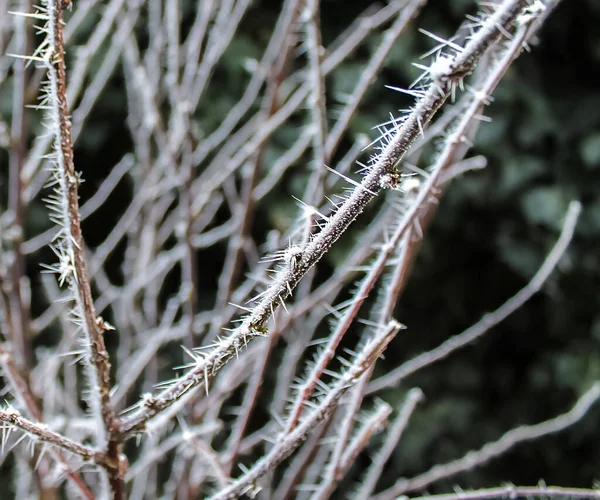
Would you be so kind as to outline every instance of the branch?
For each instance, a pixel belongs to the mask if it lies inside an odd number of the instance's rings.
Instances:
[[[574,499],[600,499],[600,491],[596,490],[577,488],[549,487],[541,485],[536,487],[526,487],[509,485],[503,487],[475,490],[477,491],[461,491],[451,494],[445,494],[415,497],[411,500],[487,500],[505,498],[512,500],[519,498],[523,498],[530,499],[535,497],[550,498],[556,497]]]
[[[119,444],[114,438],[118,425],[110,398],[110,366],[103,336],[107,326],[96,316],[84,258],[84,245],[81,232],[78,196],[79,176],[74,167],[70,117],[68,108],[63,33],[63,2],[59,0],[45,0],[40,17],[46,20],[45,32],[47,36],[36,52],[41,53],[41,59],[47,70],[48,75],[47,94],[41,106],[48,110],[49,127],[54,140],[52,179],[54,193],[48,202],[57,223],[62,227],[59,239],[53,248],[59,259],[59,263],[49,269],[59,274],[59,282],[67,281],[73,293],[76,305],[74,312],[76,322],[82,329],[89,347],[89,356],[95,380],[92,388],[98,393],[99,409],[103,425],[99,435],[108,439],[106,466],[116,500],[122,498],[123,481],[119,455]]]
[[[11,408],[4,410],[0,410],[0,421],[5,424],[1,426],[3,434],[15,427],[20,429],[39,441],[51,444],[81,457],[85,460],[104,466],[106,465],[106,455],[102,452],[73,441],[57,433],[48,430],[43,424],[35,423],[22,417],[18,411]],[[6,439],[3,436],[2,442]]]
[[[144,430],[146,422],[173,404],[192,388],[204,383],[205,387],[222,366],[254,339],[268,334],[267,322],[282,302],[291,295],[292,291],[311,267],[317,263],[389,180],[398,177],[397,166],[424,126],[438,110],[456,87],[472,72],[483,53],[508,29],[527,4],[527,0],[509,0],[502,3],[492,15],[486,19],[464,48],[448,43],[454,55],[440,56],[444,65],[436,64],[435,71],[431,71],[431,82],[427,90],[417,92],[419,99],[411,113],[383,139],[382,152],[368,169],[368,173],[346,200],[328,219],[323,229],[312,237],[298,258],[294,258],[283,267],[267,290],[260,295],[258,303],[238,328],[233,330],[231,335],[219,342],[210,353],[198,355],[190,371],[156,396],[140,401],[136,410],[122,422],[123,438]]]
[[[449,463],[435,466],[428,471],[411,479],[401,479],[392,487],[373,497],[374,500],[392,500],[411,491],[417,491],[425,489],[435,482],[481,466],[493,459],[505,453],[519,444],[537,439],[541,437],[559,432],[573,425],[583,418],[591,407],[600,397],[600,382],[596,382],[586,393],[582,395],[573,408],[568,412],[549,420],[537,424],[522,426],[509,431],[496,441],[488,443],[478,450],[469,452],[461,458]]]
[[[392,424],[385,440],[379,451],[375,456],[363,480],[361,480],[361,486],[354,498],[357,500],[370,498],[384,469],[386,463],[394,451],[417,405],[423,398],[423,392],[419,389],[412,389],[408,394],[402,407],[397,417]]]
[[[34,396],[30,390],[29,383],[20,373],[16,365],[9,354],[0,342],[0,365],[6,378],[12,386],[16,397],[32,417],[38,421],[42,421],[42,416],[39,410]],[[68,476],[79,490],[82,496],[89,500],[93,500],[94,496],[83,481],[78,472],[73,469],[61,452],[57,452],[56,458],[66,470]],[[22,419],[15,409],[10,412],[6,412],[14,416],[15,414]]]
[[[344,443],[343,455],[333,458],[337,459],[329,463],[322,482],[318,489],[311,498],[311,500],[328,500],[334,492],[338,484],[343,478],[353,464],[357,457],[366,447],[374,434],[380,432],[385,426],[392,409],[387,403],[381,403],[372,414],[366,420],[354,438],[348,444]]]
[[[362,374],[372,366],[401,328],[399,323],[392,321],[376,334],[374,338],[366,344],[346,371],[339,378],[338,382],[331,388],[313,411],[307,416],[305,420],[290,433],[286,433],[279,437],[276,444],[268,454],[261,459],[241,477],[236,480],[228,487],[213,496],[211,500],[220,500],[235,499],[243,494],[255,489],[258,480],[285,460],[306,438],[308,434],[336,408],[341,397],[358,382]]]
[[[368,394],[387,388],[396,386],[407,377],[419,370],[449,356],[449,355],[478,339],[492,328],[500,323],[518,309],[536,293],[540,290],[563,256],[572,239],[581,209],[581,203],[574,201],[570,205],[564,222],[562,231],[557,241],[540,268],[528,284],[495,311],[486,315],[478,322],[463,332],[452,337],[436,348],[420,355],[408,361],[389,373],[373,381],[368,388]]]
[[[111,435],[114,422],[114,413],[110,400],[110,367],[103,336],[104,330],[97,321],[83,254],[83,239],[81,235],[78,195],[79,176],[74,167],[69,115],[66,92],[66,80],[63,41],[63,14],[60,0],[48,0],[46,6],[48,19],[47,28],[48,36],[46,42],[49,46],[44,59],[48,73],[49,81],[47,103],[51,128],[54,135],[54,151],[55,169],[53,169],[55,192],[50,202],[51,209],[55,211],[58,222],[62,225],[60,239],[55,249],[60,261],[53,269],[58,273],[61,282],[68,281],[74,292],[80,324],[90,344],[91,354],[91,362],[95,369],[104,426],[107,433]]]

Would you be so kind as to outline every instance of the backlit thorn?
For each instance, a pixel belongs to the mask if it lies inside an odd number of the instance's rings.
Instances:
[[[196,351],[212,350],[218,348],[216,347],[220,347],[218,342],[215,342],[204,346],[194,347],[193,350]],[[223,330],[227,331],[231,331],[231,329],[228,329],[224,328]],[[221,338],[219,338],[219,341],[221,341]]]
[[[316,379],[316,384],[326,393],[330,391],[330,388],[325,382],[320,379]]]
[[[471,93],[473,95],[474,99],[479,101],[483,103],[485,105],[490,105],[492,101],[493,103],[494,98],[483,91],[472,87],[471,86],[467,86],[467,91]]]
[[[362,168],[358,169],[357,173],[363,174],[367,175],[366,174],[370,172],[372,167],[370,165],[366,165],[363,163],[359,161],[356,161],[356,164],[360,167]]]
[[[513,36],[513,35],[504,28],[500,23],[496,23],[495,26],[498,31],[508,40],[512,40]]]
[[[474,115],[473,118],[480,121],[488,123],[492,121],[492,118],[486,115],[480,114],[476,114],[478,115]]]
[[[32,59],[33,60],[37,60],[39,61],[44,59],[38,55],[44,52],[43,51],[47,49],[49,45],[49,41],[46,39],[38,46],[30,57],[31,58],[30,63]],[[44,98],[48,99],[48,96]]]
[[[49,34],[49,31],[47,27],[45,26],[34,25],[34,27],[36,31],[36,35],[45,35]],[[43,43],[46,43],[45,39]]]
[[[334,313],[341,313],[350,306],[355,303],[355,298],[351,298],[338,304],[334,307],[330,308],[333,315],[338,316]]]
[[[352,362],[340,356],[336,356],[337,361],[347,369],[351,367],[352,366]]]
[[[422,60],[433,55],[439,55],[443,50],[446,46],[445,42],[437,45],[428,51],[419,56],[419,59]]]
[[[337,193],[333,195],[335,196],[334,197],[340,200],[342,200],[338,203],[334,203],[334,207],[337,209],[339,208],[348,200],[349,196],[342,194]]]
[[[357,352],[354,350],[347,348],[343,348],[343,352],[344,352],[351,357],[355,357],[357,356]]]
[[[41,57],[37,56],[29,55],[23,55],[11,53],[7,53],[6,55],[14,58],[23,60],[28,61],[27,65],[28,67],[31,62],[40,62],[44,63],[45,59]]]
[[[486,20],[486,18],[482,16],[476,16],[468,14],[465,17],[469,20],[473,22],[471,23],[466,24],[466,27],[470,29],[474,29],[479,28],[485,24]]]
[[[302,253],[302,248],[296,245],[292,245],[290,241],[290,245],[284,250],[277,251],[272,254],[267,256],[262,259],[263,262],[276,262],[281,261],[292,269],[294,269],[301,257]]]
[[[464,48],[461,46],[455,43],[450,39],[447,40],[432,33],[426,30],[420,28],[419,31],[432,39],[437,41],[443,45],[448,47],[454,50],[459,54],[463,52]]]
[[[383,326],[379,323],[365,318],[363,319],[359,319],[358,322],[366,326],[370,327],[374,329],[381,329],[382,327]]]
[[[382,151],[394,138],[398,130],[405,120],[405,117],[397,118],[392,116],[392,120],[380,124],[372,128],[377,130],[381,134],[364,147],[363,151],[371,147],[375,146],[375,148]],[[372,163],[376,163],[378,159],[378,155],[369,160]],[[386,127],[391,124],[390,128]],[[381,145],[374,146],[378,143]]]
[[[311,217],[314,215],[318,215],[324,220],[327,222],[329,221],[329,218],[317,210],[316,208],[309,205],[294,196],[293,197],[302,207],[304,211],[304,217],[309,218],[307,217]]]
[[[371,194],[375,196],[376,194],[359,183],[339,172],[327,166],[324,167],[328,169],[328,170],[337,175],[352,185],[358,188],[360,188]]]
[[[254,302],[258,302],[260,300],[267,294],[269,290],[268,289],[261,292],[259,293],[253,297],[247,300],[246,303],[247,304]]]
[[[404,122],[404,118],[396,118],[391,115],[391,120],[379,124],[372,128],[372,130],[376,130],[379,132],[379,136],[374,139],[365,146],[362,150],[363,151],[375,145],[380,142],[384,144],[389,144],[395,135],[398,129],[402,124]],[[382,149],[381,146],[377,146],[376,149]],[[389,124],[392,126],[388,128]]]
[[[424,130],[422,125],[421,118],[419,117],[417,117],[417,124],[420,132],[422,136],[423,138],[424,136]]]
[[[344,201],[346,201],[348,197],[346,196],[341,196],[337,193],[333,195],[335,197],[342,200],[342,202],[337,202],[333,201],[333,199],[328,196],[325,196],[325,199],[337,210],[342,206]]]
[[[274,327],[276,328],[276,317],[274,311],[274,306],[272,302],[269,306],[270,308],[271,313],[271,317],[273,320]]]
[[[13,15],[26,18],[31,18],[40,20],[47,21],[49,20],[49,16],[45,14],[40,11],[32,13],[28,13],[15,11],[7,11],[7,13]]]
[[[383,122],[371,128],[372,130],[391,125],[394,128],[388,130],[393,131],[394,131],[398,129],[405,121],[406,120],[406,116],[397,118],[390,114],[391,119],[389,121]],[[394,87],[390,87],[388,88],[395,89]]]
[[[407,89],[406,89],[399,87],[395,87],[387,85],[385,87],[392,90],[409,95],[417,99],[421,99],[426,93],[425,91],[411,88],[415,85],[411,84],[411,86]]]
[[[206,366],[205,366],[203,371],[204,375],[204,383],[206,396],[210,395],[209,394],[209,387],[208,370]]]
[[[202,357],[192,351],[190,349],[183,345],[181,345],[182,350],[195,362],[196,362],[200,359]]]
[[[43,459],[46,455],[47,447],[44,443],[41,447],[40,451],[39,456],[38,456],[34,466],[34,470],[39,470],[40,465]],[[59,474],[57,479],[62,479],[63,476],[64,478],[64,472],[62,472]],[[60,470],[62,470],[66,468],[65,464],[59,464]],[[33,454],[33,450],[32,450],[32,456]]]
[[[329,305],[326,305],[324,306],[328,314],[331,314],[335,319],[339,319],[341,318],[341,314],[333,307]],[[309,344],[312,345],[313,345],[313,343]]]
[[[243,311],[251,313],[253,309],[243,306],[230,302],[228,302],[228,304]]]
[[[289,312],[282,297],[280,296],[278,296],[280,303],[287,314],[289,315]]]

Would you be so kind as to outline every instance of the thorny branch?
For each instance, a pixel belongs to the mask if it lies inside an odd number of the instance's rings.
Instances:
[[[0,90],[11,82],[12,118],[0,117],[0,148],[10,152],[9,201],[0,219],[0,361],[12,402],[0,415],[4,443],[11,449],[27,437],[36,452],[27,464],[18,448],[16,471],[30,470],[33,481],[20,480],[17,495],[24,497],[49,484],[54,493],[67,476],[78,491],[65,490],[70,497],[195,498],[213,494],[218,500],[253,493],[265,498],[291,498],[311,492],[314,499],[327,499],[346,486],[341,481],[359,456],[369,454],[375,433],[383,437],[355,497],[393,498],[482,464],[522,442],[561,430],[581,419],[598,396],[597,384],[566,414],[541,424],[520,427],[464,457],[376,493],[379,480],[423,394],[418,388],[408,391],[403,407],[395,409],[382,401],[366,412],[372,392],[390,387],[482,336],[539,291],[571,242],[581,205],[572,202],[559,240],[532,281],[502,307],[460,335],[370,382],[376,361],[402,326],[392,318],[425,232],[451,177],[486,164],[480,156],[462,161],[477,128],[480,113],[503,74],[558,2],[505,0],[484,6],[483,13],[470,19],[471,34],[464,45],[430,35],[439,44],[419,81],[404,92],[416,100],[409,112],[380,126],[374,154],[358,182],[349,173],[368,140],[365,135],[351,137],[351,123],[407,26],[426,1],[397,0],[371,5],[329,45],[321,29],[324,4],[316,0],[285,0],[261,56],[238,63],[250,73],[237,98],[224,104],[220,63],[246,41],[244,23],[253,16],[255,4],[247,0],[208,0],[204,2],[129,0],[46,0],[36,13],[22,6],[24,19],[39,26],[44,41],[31,55],[26,38],[33,36],[24,22],[11,28],[2,15],[8,2],[0,0],[0,48],[21,57],[11,62],[0,58]],[[81,204],[73,148],[86,139],[92,114],[112,90],[113,80],[122,82],[131,147]],[[382,189],[391,191],[351,252],[326,281],[317,284],[315,266]],[[302,188],[301,217],[291,225],[269,206],[271,196],[303,165],[311,165]],[[372,53],[347,96],[333,95],[327,83],[361,45]],[[80,223],[97,220],[123,191],[131,194],[103,241],[84,242]],[[26,216],[49,177],[54,191],[48,201],[56,227],[30,234]],[[221,252],[221,242],[228,247],[211,310],[205,296],[213,280],[199,271],[205,250]],[[45,73],[49,76],[39,108],[46,110],[49,134],[37,136],[28,152],[29,138],[37,134],[25,114]],[[171,381],[162,382],[165,356],[173,343],[183,343],[191,359]],[[68,290],[42,274],[29,284],[30,264],[49,243],[60,262],[46,266]],[[467,500],[534,493],[558,495],[559,489],[515,487],[464,493]],[[442,145],[427,172],[412,165],[424,146],[437,137]],[[459,102],[430,127],[429,121],[479,67]],[[334,306],[347,284],[359,273],[365,273],[348,300]],[[264,245],[257,235],[265,205],[272,220]],[[86,361],[88,390],[82,390],[79,369],[70,357],[73,353]],[[328,338],[314,340],[328,311],[334,319]],[[380,295],[367,321],[358,319],[374,289]],[[132,436],[140,437],[141,448],[126,458],[121,447]],[[350,336],[361,322],[367,325],[362,341],[350,351]],[[205,103],[215,98],[223,115],[206,117]],[[48,351],[41,336],[60,330],[60,340]],[[247,457],[255,463],[236,478],[234,470]],[[118,325],[118,337],[103,338],[112,327],[99,313]],[[343,201],[324,209],[321,202],[333,194]],[[222,338],[217,333],[230,321],[241,322]],[[347,139],[354,144],[343,157],[337,153]],[[68,80],[64,45],[71,43]],[[336,195],[342,182],[350,183],[349,194]],[[34,318],[30,305],[48,307]],[[118,261],[122,282],[115,278],[113,261]],[[134,403],[120,418],[115,410]],[[584,490],[580,496],[594,499],[597,493]],[[323,166],[336,162],[335,176]],[[39,66],[26,70],[22,58]],[[270,412],[262,428],[255,423]],[[267,335],[268,343],[251,342]],[[248,315],[237,320],[240,307]],[[83,337],[84,352],[75,344]],[[370,44],[387,24],[377,43]]]
[[[502,3],[464,48],[459,48],[453,56],[444,56],[444,68],[437,71],[428,90],[423,92],[413,110],[396,130],[362,181],[335,212],[326,218],[327,222],[323,229],[313,236],[302,250],[301,258],[295,260],[293,264],[283,268],[266,291],[261,294],[259,301],[252,311],[235,330],[206,355],[199,354],[195,359],[194,367],[184,376],[160,393],[142,400],[133,414],[125,418],[122,423],[122,432],[124,436],[141,431],[147,421],[174,403],[192,388],[204,383],[207,390],[210,380],[223,366],[252,340],[267,334],[267,321],[283,301],[288,298],[301,279],[321,258],[377,194],[390,177],[398,176],[397,165],[423,128],[460,82],[473,71],[480,57],[502,34],[502,30],[507,31],[527,4],[525,0],[515,0]]]

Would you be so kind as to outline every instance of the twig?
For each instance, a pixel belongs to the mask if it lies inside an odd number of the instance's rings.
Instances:
[[[23,288],[26,277],[23,248],[25,209],[23,197],[23,182],[22,177],[24,161],[26,156],[27,136],[26,124],[27,120],[25,95],[27,84],[27,74],[24,61],[15,61],[14,68],[14,82],[12,100],[11,148],[9,158],[9,189],[8,212],[12,217],[10,232],[12,236],[12,246],[13,260],[11,268],[11,291],[10,296],[12,339],[15,350],[15,360],[21,370],[29,371],[33,362],[33,355],[28,324],[28,313],[23,294]],[[30,44],[29,27],[26,19],[21,19],[17,26],[15,37],[16,48],[23,53],[28,53]],[[20,6],[23,11],[29,11],[30,2],[26,0]]]
[[[376,333],[374,338],[361,350],[346,372],[341,375],[338,382],[327,393],[316,409],[311,412],[302,423],[291,432],[283,434],[270,452],[260,460],[240,478],[236,479],[231,486],[220,491],[211,498],[215,500],[234,499],[255,488],[256,481],[273,469],[292,453],[304,440],[314,427],[334,410],[343,394],[358,381],[360,377],[377,359],[402,326],[396,322],[391,322]]]
[[[358,500],[370,498],[384,469],[385,464],[397,446],[400,439],[419,401],[423,400],[423,392],[419,389],[412,389],[408,394],[397,417],[391,425],[386,438],[382,446],[375,456],[364,478],[361,482],[361,486],[354,498]]]
[[[16,365],[13,361],[9,353],[4,350],[2,344],[0,344],[0,362],[4,375],[9,381],[13,388],[15,396],[28,411],[29,415],[39,422],[42,420],[42,415],[38,408],[37,404],[29,386],[29,382],[20,374]],[[78,472],[73,470],[71,466],[60,451],[56,453],[57,460],[64,466],[68,476],[84,498],[89,500],[93,500],[94,496],[83,481]],[[22,418],[14,409],[6,412],[12,417],[22,420]],[[37,425],[31,423],[31,427]],[[41,425],[40,429],[44,429]]]
[[[445,358],[455,351],[469,344],[483,335],[518,309],[536,293],[540,290],[555,268],[566,251],[572,239],[581,209],[581,203],[573,201],[569,206],[560,236],[538,271],[528,284],[507,301],[494,312],[484,315],[481,320],[463,332],[450,338],[438,347],[422,354],[412,359],[385,375],[371,382],[367,390],[369,394],[391,387],[396,386],[408,376],[425,367]]]
[[[552,498],[556,497],[574,499],[596,499],[600,498],[600,491],[591,489],[575,488],[567,488],[541,485],[529,487],[508,485],[503,487],[483,489],[472,491],[459,491],[455,493],[412,497],[412,500],[486,500],[506,498],[512,500],[519,498],[524,498],[528,499],[537,497],[546,498]]]
[[[389,142],[362,181],[328,220],[322,230],[314,236],[302,251],[302,257],[281,270],[253,310],[231,334],[206,355],[199,355],[191,370],[170,387],[153,397],[140,401],[138,410],[123,421],[122,432],[125,437],[142,430],[146,422],[181,398],[191,388],[203,383],[207,389],[209,381],[229,359],[235,356],[250,341],[267,333],[267,322],[277,308],[289,295],[312,266],[318,262],[381,189],[390,176],[396,175],[396,167],[410,146],[421,132],[422,128],[432,117],[458,84],[473,71],[480,57],[501,35],[501,30],[509,28],[526,4],[526,0],[508,0],[500,5],[494,14],[489,17],[464,48],[454,48],[456,55],[447,57],[442,68],[437,67],[428,90],[423,92],[413,110],[388,138]]]
[[[32,422],[22,417],[18,411],[14,409],[7,409],[5,410],[0,410],[0,421],[4,423],[2,430],[4,435],[15,427],[20,429],[39,441],[51,444],[79,456],[85,460],[99,465],[106,466],[107,456],[102,452],[85,446],[71,440],[61,435],[48,430],[44,425]],[[5,438],[3,436],[3,443]]]
[[[518,427],[505,433],[501,438],[496,441],[488,443],[478,450],[469,452],[461,458],[443,465],[437,465],[428,471],[411,479],[402,479],[396,482],[392,487],[373,497],[374,500],[391,500],[409,492],[423,490],[433,483],[441,479],[451,477],[463,472],[479,467],[499,456],[521,443],[534,440],[547,435],[559,432],[573,425],[583,418],[591,407],[600,397],[600,382],[597,382],[585,393],[579,399],[570,411],[554,418],[537,424]]]
[[[106,462],[115,500],[120,500],[123,495],[123,483],[119,457],[120,453],[119,444],[115,439],[118,425],[110,399],[110,366],[103,336],[105,328],[104,323],[96,317],[90,285],[88,280],[83,252],[84,247],[80,224],[78,193],[79,177],[74,168],[70,121],[66,87],[65,59],[63,43],[63,6],[61,0],[46,0],[44,4],[47,15],[47,35],[44,62],[48,72],[48,101],[50,124],[54,137],[55,168],[53,172],[56,193],[51,203],[62,226],[61,239],[55,249],[60,261],[53,269],[59,273],[59,281],[67,280],[75,296],[77,319],[83,331],[90,348],[90,361],[94,371],[94,389],[98,392],[103,428],[108,442]]]
[[[350,468],[358,455],[368,444],[373,434],[380,432],[385,425],[392,409],[387,403],[379,404],[374,413],[367,418],[357,434],[344,448],[344,452],[339,458],[339,462],[335,465],[328,468],[325,476],[320,487],[311,498],[311,500],[327,500],[334,492],[337,485],[343,478]]]

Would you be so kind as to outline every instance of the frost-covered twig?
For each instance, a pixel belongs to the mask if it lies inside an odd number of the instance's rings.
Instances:
[[[26,90],[28,77],[25,66],[25,61],[17,60],[14,64],[14,80],[12,100],[12,108],[11,139],[13,146],[10,151],[9,161],[8,196],[8,213],[11,217],[10,225],[12,258],[10,286],[10,333],[15,351],[14,356],[19,368],[26,371],[30,370],[33,359],[28,320],[28,314],[24,288],[24,284],[26,279],[24,254],[22,245],[25,233],[24,220],[26,215],[23,194],[24,188],[22,176],[26,156],[27,130]],[[27,19],[17,19],[14,41],[16,49],[22,53],[28,53],[31,36],[29,34]],[[28,2],[21,2],[21,7],[27,9]]]
[[[59,260],[58,264],[47,267],[59,275],[59,283],[67,282],[72,293],[75,306],[72,312],[84,335],[84,342],[89,349],[89,360],[92,376],[93,402],[102,421],[99,431],[99,445],[103,445],[104,438],[108,441],[107,456],[103,466],[108,470],[115,499],[122,498],[122,474],[120,470],[119,445],[115,438],[115,432],[118,425],[110,398],[110,366],[104,340],[104,331],[110,329],[102,319],[96,316],[84,258],[84,245],[81,232],[78,193],[80,178],[74,167],[73,152],[66,81],[65,56],[63,43],[63,2],[59,0],[46,0],[37,17],[46,22],[44,30],[46,37],[32,58],[43,63],[48,71],[48,81],[45,98],[41,107],[48,110],[47,125],[53,138],[53,155],[52,184],[55,190],[48,203],[54,213],[54,219],[62,228],[53,249]]]
[[[518,309],[541,289],[564,255],[572,239],[581,209],[581,204],[577,202],[571,202],[563,224],[562,232],[554,246],[535,275],[528,284],[508,300],[494,312],[484,315],[481,320],[463,332],[450,338],[439,346],[408,361],[372,382],[368,388],[368,393],[374,392],[397,385],[408,376],[425,367],[445,358],[457,350],[469,344],[479,338]]]
[[[419,98],[414,108],[386,138],[382,152],[368,168],[368,173],[340,207],[330,216],[322,230],[316,234],[293,260],[280,271],[266,292],[262,293],[257,304],[239,326],[227,337],[215,345],[214,349],[206,355],[198,354],[189,372],[159,394],[141,401],[134,413],[123,420],[122,429],[124,437],[143,430],[146,422],[181,398],[189,389],[203,383],[207,390],[210,380],[228,360],[235,356],[251,341],[268,333],[267,322],[279,305],[289,296],[305,274],[327,251],[383,187],[396,182],[398,164],[425,125],[455,89],[474,69],[480,57],[512,24],[527,4],[526,0],[508,0],[499,5],[494,13],[482,21],[482,25],[464,48],[449,44],[453,54],[441,55],[429,70],[431,82],[426,91],[415,91]]]
[[[388,489],[373,497],[374,500],[391,500],[410,492],[423,490],[433,483],[441,479],[451,477],[480,466],[501,455],[519,444],[561,431],[573,425],[582,419],[600,397],[600,382],[596,382],[588,391],[581,396],[571,410],[554,418],[537,424],[521,426],[507,432],[496,441],[488,443],[478,450],[468,452],[461,458],[446,464],[437,465],[425,473],[410,479],[401,479]]]
[[[318,404],[316,408],[291,432],[280,436],[272,450],[241,477],[234,481],[232,485],[220,491],[211,498],[217,500],[234,499],[256,487],[256,482],[290,455],[304,440],[314,427],[334,410],[343,394],[358,381],[361,375],[374,363],[397,333],[402,326],[393,320],[387,326],[382,326],[380,331],[375,333],[374,337],[364,346],[345,372],[340,375],[339,379]]]
[[[95,386],[100,396],[102,417],[107,437],[112,434],[115,421],[114,414],[110,400],[110,366],[103,336],[105,329],[96,316],[83,253],[83,239],[81,234],[78,195],[79,175],[75,170],[71,140],[69,115],[66,92],[66,79],[63,42],[63,4],[57,0],[48,0],[45,5],[47,12],[47,47],[42,47],[49,80],[45,106],[48,110],[48,125],[54,136],[54,153],[55,167],[52,172],[55,192],[50,201],[50,205],[55,213],[56,220],[61,226],[59,238],[54,247],[60,262],[51,268],[59,275],[60,283],[67,281],[75,296],[76,307],[74,313],[83,331],[90,348],[90,361],[95,371]]]
[[[390,426],[385,440],[379,451],[373,458],[372,463],[368,469],[364,478],[360,483],[360,487],[354,498],[358,500],[365,498],[370,498],[382,473],[386,463],[392,454],[405,430],[418,402],[423,399],[423,392],[419,389],[412,389],[407,395],[405,401],[396,418]]]
[[[299,387],[287,420],[286,427],[287,432],[291,431],[297,424],[302,414],[304,407],[309,400],[319,380],[330,361],[334,358],[337,347],[355,319],[359,311],[381,274],[390,256],[394,252],[402,237],[402,228],[399,226],[400,231],[396,231],[387,243],[380,250],[374,263],[370,266],[367,274],[354,294],[353,298],[337,308],[342,310],[336,322],[335,327],[327,342],[310,371],[307,378]]]
[[[4,377],[8,379],[13,390],[13,394],[25,409],[26,408],[29,415],[39,422],[42,421],[42,415],[38,408],[35,397],[32,393],[27,380],[25,380],[12,359],[9,353],[4,350],[2,344],[0,344],[0,365]],[[93,500],[94,496],[88,488],[81,478],[79,473],[73,469],[61,452],[57,450],[55,457],[65,469],[68,476],[83,497],[89,500]],[[30,422],[24,419],[16,409],[10,408],[5,411],[7,417],[10,417],[11,421],[17,420],[26,426],[21,428],[31,434],[28,429],[48,431],[43,425]],[[80,444],[71,441],[55,433],[53,437],[63,442],[68,442],[78,447]]]
[[[466,490],[461,490],[455,493],[412,497],[411,500],[481,500],[504,499],[515,500],[519,498],[531,499],[534,498],[558,498],[562,499],[566,498],[573,499],[600,499],[600,491],[597,489],[573,488],[567,488],[551,486],[541,485],[528,487],[510,485],[494,488],[486,488],[472,491]]]
[[[366,417],[364,422],[357,434],[351,441],[345,444],[343,454],[339,457],[338,462],[331,462],[327,468],[322,482],[318,489],[312,497],[312,500],[325,500],[329,498],[335,490],[336,486],[343,478],[354,462],[359,453],[367,446],[372,436],[382,430],[386,423],[393,409],[387,404],[380,404],[372,414]]]
[[[24,418],[20,414],[17,410],[10,408],[5,410],[0,410],[0,421],[4,423],[2,427],[3,437],[2,441],[5,442],[7,433],[16,428],[20,429],[28,434],[34,439],[44,443],[48,443],[79,456],[85,460],[93,462],[99,465],[106,465],[106,455],[100,451],[80,444],[47,429],[43,424],[35,423]]]

